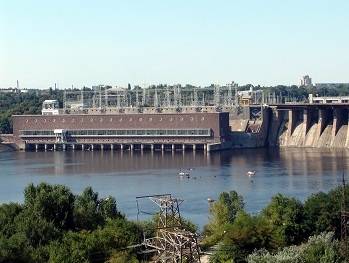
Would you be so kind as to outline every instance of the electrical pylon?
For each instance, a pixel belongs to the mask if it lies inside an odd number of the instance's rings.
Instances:
[[[345,191],[346,191],[344,175],[344,171],[343,170],[342,181],[342,193],[341,212],[341,239],[343,247],[343,251],[345,259],[345,262],[349,262],[348,253],[348,242],[347,238],[348,222],[349,213],[346,209],[346,195]]]
[[[170,194],[164,195],[146,196],[160,208],[155,237],[149,238],[145,238],[142,244],[148,251],[156,251],[155,262],[170,263],[168,262],[176,263],[180,263],[184,262],[189,263],[200,263],[200,253],[198,243],[197,241],[198,235],[184,229],[181,222],[182,221],[180,216],[179,207],[184,200],[176,198],[172,198]],[[137,197],[141,199],[145,197]]]

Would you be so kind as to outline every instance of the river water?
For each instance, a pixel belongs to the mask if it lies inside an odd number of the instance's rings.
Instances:
[[[53,184],[62,184],[67,186],[76,194],[81,194],[84,188],[90,186],[99,193],[99,197],[114,196],[117,200],[118,209],[126,214],[127,218],[133,220],[137,219],[141,220],[149,218],[149,214],[159,212],[159,207],[147,198],[137,198],[135,197],[162,194],[170,194],[174,197],[185,200],[180,206],[180,211],[182,216],[195,222],[201,229],[207,223],[209,204],[207,200],[208,196],[216,200],[221,192],[235,190],[243,197],[246,211],[250,213],[257,213],[270,202],[271,197],[279,193],[288,196],[297,198],[303,202],[312,194],[321,191],[326,192],[341,185],[343,172],[347,178],[347,172],[349,151],[340,149],[293,148],[282,149],[242,149],[204,154],[204,152],[179,152],[103,151],[12,152],[0,153],[0,203],[18,202],[22,203],[24,199],[23,190],[30,183],[38,184],[43,181]],[[189,172],[191,178],[181,178],[177,175],[181,172]],[[252,176],[245,174],[249,170],[255,170],[256,174]]]

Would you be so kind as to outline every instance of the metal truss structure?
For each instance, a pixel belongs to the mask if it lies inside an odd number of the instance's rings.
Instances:
[[[184,262],[189,263],[200,263],[200,251],[197,240],[198,235],[184,229],[182,225],[182,221],[180,215],[179,206],[184,200],[176,198],[172,198],[170,194],[162,195],[139,197],[136,198],[148,198],[160,208],[155,237],[149,238],[145,238],[142,244],[146,250],[142,252],[145,253],[148,251],[155,252],[155,262],[159,262],[166,263],[170,262],[175,263],[180,263]]]
[[[348,242],[347,238],[348,224],[349,213],[346,209],[346,196],[345,192],[346,190],[344,177],[344,173],[343,172],[342,183],[342,194],[341,213],[341,239],[343,247],[343,252],[345,260],[345,262],[349,262],[348,256]]]
[[[183,107],[191,107],[198,108],[207,105],[214,105],[219,108],[223,106],[230,107],[237,106],[238,100],[237,91],[238,87],[237,83],[232,82],[223,87],[216,85],[212,87],[202,88],[191,88],[183,87],[179,84],[162,88],[146,88],[142,89],[138,88],[133,90],[121,88],[107,88],[102,85],[94,87],[91,91],[86,89],[80,90],[65,90],[63,98],[63,108],[65,112],[78,111],[83,111],[89,109],[98,109],[102,112],[108,109],[118,109],[133,108],[152,107],[160,109],[165,108],[174,108],[179,110]]]

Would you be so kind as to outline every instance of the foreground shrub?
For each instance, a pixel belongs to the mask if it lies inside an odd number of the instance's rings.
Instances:
[[[325,232],[315,236],[309,238],[307,243],[299,246],[294,246],[286,247],[273,254],[265,249],[256,250],[251,254],[247,257],[247,263],[266,263],[270,262],[281,263],[302,263],[306,262],[327,263],[339,263],[344,261],[340,256],[339,251],[339,241],[334,239],[334,232]]]

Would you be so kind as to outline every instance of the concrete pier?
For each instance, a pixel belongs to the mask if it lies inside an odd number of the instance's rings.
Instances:
[[[305,147],[330,148],[347,147],[349,142],[348,115],[349,110],[345,104],[328,105],[278,105],[272,112],[273,116],[272,120],[280,125],[270,126],[278,130],[278,133],[271,131],[269,136],[269,145],[285,147]],[[284,118],[280,121],[280,115]],[[277,112],[279,117],[275,117]],[[279,120],[278,123],[274,121]],[[273,133],[273,137],[270,136]]]

